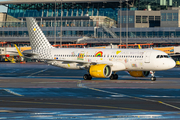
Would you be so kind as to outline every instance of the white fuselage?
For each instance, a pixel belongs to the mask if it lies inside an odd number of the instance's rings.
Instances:
[[[52,58],[51,59],[63,60],[80,61],[84,61],[94,63],[99,63],[112,64],[111,67],[112,67],[112,71],[120,71],[124,70],[131,71],[157,71],[170,69],[174,67],[175,63],[173,59],[171,58],[165,53],[164,52],[150,49],[94,49],[88,48],[90,49],[84,48],[85,49],[67,48],[52,48],[51,51]],[[53,65],[69,69],[82,69],[86,67],[86,66],[79,63],[72,62],[68,62],[56,61],[51,64]],[[159,57],[159,58],[156,57],[160,56]]]

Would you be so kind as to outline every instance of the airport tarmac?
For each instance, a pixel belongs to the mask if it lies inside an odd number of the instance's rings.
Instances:
[[[5,63],[0,63],[0,119],[75,119],[116,119],[120,118],[137,119],[180,119],[180,74],[179,72],[180,68],[174,68],[170,70],[156,72],[157,81],[150,81],[150,78],[134,78],[128,75],[128,73],[123,71],[117,73],[119,77],[119,80],[99,79],[94,78],[94,79],[85,81],[82,77],[87,72],[82,70],[71,70],[55,67],[40,63],[17,64]]]

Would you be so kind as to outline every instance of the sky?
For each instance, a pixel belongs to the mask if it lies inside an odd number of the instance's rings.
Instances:
[[[7,12],[7,7],[5,7],[2,5],[0,5],[0,12]],[[0,2],[3,1],[9,1],[7,0],[0,0]]]

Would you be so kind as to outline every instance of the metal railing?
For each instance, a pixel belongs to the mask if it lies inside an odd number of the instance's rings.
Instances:
[[[118,37],[113,31],[109,29],[107,24],[103,23],[105,24],[100,24],[100,28],[101,26],[108,34],[109,32],[111,36],[112,35],[113,38],[118,38]]]

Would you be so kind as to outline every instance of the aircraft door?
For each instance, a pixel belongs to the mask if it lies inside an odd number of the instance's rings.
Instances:
[[[146,63],[150,63],[150,60],[151,52],[147,51],[146,53],[145,51],[144,58],[144,62]]]

